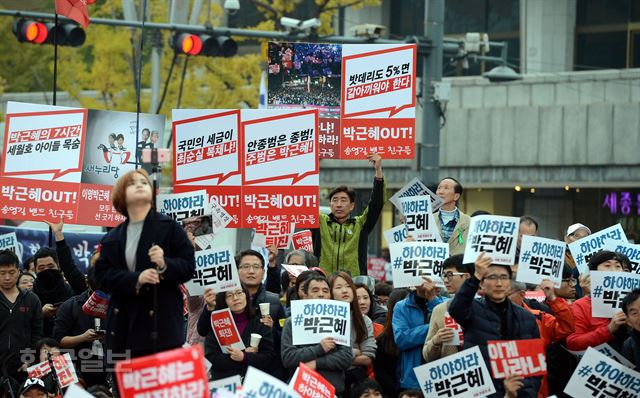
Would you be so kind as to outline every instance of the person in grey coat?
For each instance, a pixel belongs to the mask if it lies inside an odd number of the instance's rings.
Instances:
[[[353,361],[353,353],[351,347],[336,344],[335,339],[329,337],[322,339],[320,343],[307,345],[293,345],[293,339],[291,318],[286,319],[282,335],[281,353],[283,366],[292,374],[301,362],[320,373],[326,380],[334,386],[336,395],[340,397],[345,389],[345,372],[351,365]],[[325,277],[320,275],[315,275],[305,282],[303,289],[306,299],[330,299],[329,283]]]

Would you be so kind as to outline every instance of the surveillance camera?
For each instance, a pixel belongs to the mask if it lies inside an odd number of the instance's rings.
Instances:
[[[233,15],[234,14],[240,9],[240,1],[238,0],[225,0],[223,7],[228,13]]]
[[[321,25],[321,21],[317,18],[312,18],[304,21],[300,24],[300,29],[307,31],[305,30],[318,29]]]
[[[282,17],[280,20],[280,24],[285,27],[292,29],[299,29],[303,22],[300,20],[294,18],[286,17]]]
[[[321,21],[317,18],[313,18],[302,21],[294,18],[286,17],[282,17],[280,20],[280,24],[285,27],[286,27],[291,31],[308,31],[319,28],[321,25]]]
[[[364,37],[372,39],[377,39],[383,34],[386,29],[386,27],[382,25],[372,24],[360,24],[362,25],[357,25],[351,28],[353,35],[357,37]]]

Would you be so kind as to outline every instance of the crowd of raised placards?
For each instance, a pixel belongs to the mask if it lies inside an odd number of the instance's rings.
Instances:
[[[151,204],[151,184],[145,171],[131,171],[120,178],[112,195],[113,205],[128,220],[105,235],[85,275],[75,263],[59,222],[48,222],[55,239],[54,247],[44,247],[24,262],[15,255],[20,243],[13,236],[0,236],[0,357],[2,361],[2,396],[20,396],[173,397],[243,396],[248,397],[481,397],[640,397],[640,332],[640,247],[628,241],[619,224],[597,232],[575,220],[561,237],[538,237],[538,223],[533,216],[512,217],[482,213],[468,216],[457,207],[464,188],[454,177],[441,180],[434,194],[416,179],[389,199],[398,209],[402,223],[386,234],[390,250],[368,270],[368,239],[388,198],[379,155],[368,156],[376,172],[367,209],[354,215],[355,192],[347,187],[336,187],[329,195],[331,214],[321,215],[318,229],[299,231],[288,240],[294,248],[284,249],[269,236],[255,239],[250,248],[206,247],[172,218],[154,211]]]

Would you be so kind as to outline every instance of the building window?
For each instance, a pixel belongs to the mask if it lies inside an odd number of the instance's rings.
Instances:
[[[446,0],[445,5],[445,18],[444,29],[445,37],[452,38],[459,38],[470,32],[488,33],[491,41],[507,41],[509,45],[509,61],[519,69],[520,35],[520,11],[519,0]],[[424,35],[424,13],[425,0],[394,0],[390,5],[390,37],[396,39],[414,35]],[[482,62],[470,62],[467,69],[461,67],[461,63],[452,62],[450,58],[444,55],[443,76],[480,75],[496,65]],[[500,56],[500,49],[495,48],[486,55]]]
[[[584,70],[610,68],[616,69],[640,66],[640,0],[578,0],[576,9],[575,70]]]

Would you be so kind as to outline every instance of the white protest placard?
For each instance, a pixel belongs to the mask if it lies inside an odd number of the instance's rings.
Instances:
[[[389,245],[392,268],[394,287],[409,287],[421,285],[423,281],[423,276],[439,280],[434,283],[441,282],[441,278],[443,263],[449,256],[449,247],[447,243],[433,242],[403,242]]]
[[[464,336],[462,328],[447,311],[444,318],[444,327],[449,328],[454,330],[453,337],[452,339],[443,343],[443,345],[462,346],[464,340]]]
[[[563,392],[575,398],[594,397],[606,396],[600,393],[607,392],[607,396],[617,396],[621,397],[620,392],[623,391],[634,394],[628,396],[638,396],[640,393],[640,373],[628,368],[594,349],[589,347],[574,372]]]
[[[626,272],[614,272],[590,271],[591,287],[592,316],[602,318],[611,318],[615,314],[622,310],[622,301],[632,290],[640,288],[640,275]]]
[[[511,265],[515,264],[516,245],[518,234],[519,222],[519,218],[515,217],[488,215],[482,215],[480,216],[472,217],[465,249],[464,254],[463,263],[474,263],[482,251],[485,252],[493,259],[492,264]]]
[[[224,246],[219,248],[207,250],[197,251],[195,255],[196,271],[193,278],[189,281],[185,283],[190,295],[195,296],[203,295],[205,288],[213,288],[217,293],[236,289],[240,288],[240,283],[239,276],[232,250],[230,246]]]
[[[219,204],[215,197],[211,197],[209,204],[210,208],[210,212],[212,216],[212,226],[214,235],[220,230],[226,227],[234,218],[226,211],[224,207]]]
[[[273,376],[251,366],[249,366],[245,375],[244,382],[242,388],[242,396],[248,398],[300,398],[299,394],[286,384]]]
[[[197,113],[207,112],[207,114],[195,116],[194,112],[187,110],[173,110],[173,145],[175,153],[174,158],[174,179],[176,184],[181,184],[199,182],[203,185],[219,185],[223,183],[240,185],[241,161],[239,155],[240,110],[203,110]]]
[[[636,244],[626,243],[614,241],[609,241],[605,246],[605,250],[608,250],[623,254],[628,257],[631,264],[631,272],[633,273],[640,274],[640,245]]]
[[[61,388],[64,388],[79,381],[73,362],[69,353],[65,353],[65,354],[52,357],[52,360]],[[52,371],[48,361],[44,361],[27,368],[28,378],[37,378],[42,379]]]
[[[619,362],[630,369],[634,369],[635,365],[614,349],[607,343],[603,343],[592,348],[605,355]],[[587,350],[577,351],[573,351],[568,349],[566,350],[580,359],[583,357]]]
[[[402,209],[405,219],[405,223],[408,234],[418,241],[426,241],[441,242],[440,234],[436,226],[431,207],[431,198],[428,196],[412,196],[398,199]]]
[[[334,337],[338,345],[351,346],[350,338],[351,328],[351,320],[349,303],[333,300],[313,299],[307,299],[303,300],[294,300],[291,304],[291,316],[293,345],[316,344],[326,337]]]
[[[282,264],[282,267],[292,276],[297,278],[302,272],[307,271],[310,269],[306,266],[302,265],[294,265]]]
[[[516,280],[522,282],[536,284],[541,283],[543,279],[550,279],[556,288],[560,288],[562,280],[562,271],[564,263],[565,250],[566,246],[565,242],[535,236],[523,235],[522,239]]]
[[[6,234],[0,235],[0,250],[10,250],[15,253],[18,257],[21,262],[22,258],[22,251],[18,242],[17,237],[15,232],[11,232]]]
[[[71,384],[67,389],[64,395],[64,398],[95,398],[95,396],[89,393],[83,388],[80,387],[75,384]]]
[[[87,117],[88,113],[87,109],[77,109],[73,110],[58,110],[39,112],[7,114],[5,125],[4,150],[0,173],[7,177],[14,177],[38,180],[73,182],[79,183],[82,169],[82,155],[86,132]]]
[[[443,205],[443,200],[430,190],[416,177],[404,186],[392,196],[389,200],[402,214],[402,207],[399,202],[398,199],[405,197],[429,195],[431,198],[431,203],[432,211],[436,211]]]
[[[239,387],[241,387],[242,383],[240,375],[235,375],[233,376],[217,380],[210,381],[208,385],[210,393],[212,394],[219,392],[220,390],[224,390],[234,394],[238,391]]]
[[[340,143],[342,159],[361,159],[371,151],[377,152],[386,159],[414,158],[415,142],[415,90],[416,46],[411,44],[407,45],[369,44],[343,44],[342,48],[341,117],[340,123],[341,137]]]
[[[587,236],[574,242],[568,244],[569,249],[578,269],[582,273],[588,271],[588,262],[592,255],[605,249],[610,244],[619,242],[626,243],[628,242],[624,232],[620,224],[615,225]]]
[[[383,233],[385,239],[389,245],[396,243],[404,242],[407,238],[408,234],[407,228],[405,224],[401,224],[386,230]]]
[[[188,218],[202,216],[206,214],[210,214],[210,209],[208,205],[208,198],[206,190],[199,190],[185,193],[173,194],[163,194],[157,195],[156,203],[158,212],[171,217],[178,222]]]
[[[493,394],[495,390],[491,377],[478,345],[460,352],[414,368],[417,379],[425,397],[483,397]]]

